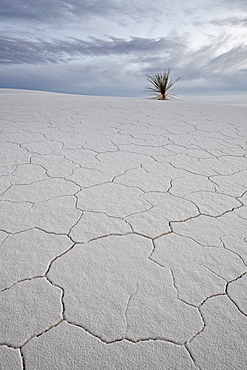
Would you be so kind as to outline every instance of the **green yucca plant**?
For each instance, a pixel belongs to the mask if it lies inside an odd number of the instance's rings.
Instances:
[[[158,93],[158,96],[156,96],[156,99],[165,100],[171,100],[175,99],[176,95],[172,94],[172,90],[174,85],[177,81],[181,79],[181,77],[177,76],[172,76],[170,71],[169,69],[162,73],[156,73],[147,77],[148,81],[151,83],[152,87],[149,87],[145,89],[155,93]]]

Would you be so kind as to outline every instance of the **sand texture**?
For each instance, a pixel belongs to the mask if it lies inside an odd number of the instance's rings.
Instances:
[[[0,370],[7,370],[86,370],[108,369],[117,370],[185,370],[189,369],[216,370],[247,369],[247,171],[247,107],[238,105],[218,105],[178,101],[168,102],[144,99],[84,96],[0,89],[0,114],[0,314],[1,320],[0,343]]]

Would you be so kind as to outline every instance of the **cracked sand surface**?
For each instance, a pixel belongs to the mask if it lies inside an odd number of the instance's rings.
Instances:
[[[105,369],[245,369],[247,365],[246,347],[247,285],[247,182],[246,107],[179,102],[163,102],[141,99],[82,96],[1,89],[0,148],[1,153],[0,176],[0,313],[1,317],[0,348],[0,366],[2,370]]]

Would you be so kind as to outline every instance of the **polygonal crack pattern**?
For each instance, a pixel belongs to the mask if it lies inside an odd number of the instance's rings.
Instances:
[[[10,289],[3,291],[0,296],[1,313],[3,322],[0,342],[13,347],[20,347],[30,338],[39,334],[58,323],[62,318],[62,312],[61,297],[62,293],[61,289],[53,286],[44,278],[38,278],[25,281],[15,285]]]
[[[160,102],[135,99],[106,98],[40,93],[18,93],[7,94],[1,90],[2,107],[0,123],[1,158],[0,173],[0,296],[2,328],[0,338],[0,362],[3,369],[162,369],[183,369],[244,368],[247,362],[245,349],[246,337],[247,237],[246,233],[247,205],[246,172],[247,174],[245,106],[222,106],[180,102]]]
[[[22,360],[20,352],[20,350],[11,348],[5,345],[1,345],[0,348],[0,357],[1,369],[5,370],[11,369],[22,370],[23,368],[22,364]]]
[[[156,337],[166,339],[178,343],[184,343],[203,327],[203,323],[197,309],[187,305],[177,299],[176,292],[173,286],[169,269],[162,269],[145,257],[152,251],[151,241],[137,235],[127,235],[120,238],[114,236],[91,242],[84,246],[76,246],[61,259],[57,259],[53,264],[48,274],[48,279],[55,284],[64,288],[65,319],[87,329],[91,333],[106,342],[119,340],[125,337],[133,341],[138,341]],[[127,306],[128,300],[135,290],[138,283],[139,289]]]

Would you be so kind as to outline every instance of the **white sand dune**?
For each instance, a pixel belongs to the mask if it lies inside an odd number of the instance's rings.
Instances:
[[[0,89],[1,114],[0,219],[0,269],[1,299],[0,368],[5,370],[88,369],[245,369],[247,363],[246,336],[247,294],[247,145],[246,107],[182,102],[166,102],[144,99],[84,96]]]

